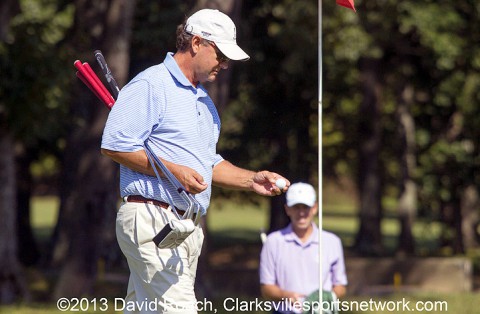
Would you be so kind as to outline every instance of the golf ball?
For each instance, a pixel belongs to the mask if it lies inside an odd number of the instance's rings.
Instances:
[[[283,190],[286,186],[286,182],[285,180],[280,178],[281,179],[277,179],[275,183],[276,186],[281,190]]]

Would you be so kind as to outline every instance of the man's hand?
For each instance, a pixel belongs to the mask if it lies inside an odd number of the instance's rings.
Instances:
[[[288,300],[292,305],[296,302],[303,302],[305,295],[295,292],[281,289],[280,287],[274,284],[261,284],[260,288],[262,296],[267,300],[280,301]]]
[[[283,291],[285,298],[288,298],[289,302],[290,300],[291,305],[296,304],[296,306],[301,306],[301,304],[304,300],[305,299],[305,295],[299,293],[288,291]]]
[[[258,194],[268,196],[272,196],[279,195],[283,192],[287,192],[289,185],[290,187],[290,182],[285,178],[276,173],[267,171],[262,171],[255,173],[253,177],[252,190]],[[275,180],[282,178],[286,181],[286,185],[281,191],[275,184]]]
[[[253,191],[264,196],[275,196],[287,191],[290,183],[286,178],[276,173],[268,171],[263,171],[255,172],[235,166],[226,160],[225,159],[213,168],[213,183],[214,185],[226,188],[237,189],[248,191]],[[280,178],[284,179],[287,185],[281,190],[275,185],[275,181]]]
[[[183,186],[186,190],[188,192],[192,194],[197,194],[204,191],[208,186],[208,185],[203,178],[198,172],[193,169],[186,166],[175,164],[171,162],[164,162],[165,164],[170,171],[177,179]]]
[[[148,159],[144,150],[141,150],[133,152],[120,152],[102,149],[102,154],[109,157],[118,163],[123,165],[135,171],[152,176],[156,175]],[[196,171],[188,167],[180,165],[161,159],[164,164],[183,186],[185,187],[186,191],[192,194],[197,194],[205,190],[209,186],[204,181],[203,177]],[[158,170],[161,176],[164,177],[163,173],[160,168]]]

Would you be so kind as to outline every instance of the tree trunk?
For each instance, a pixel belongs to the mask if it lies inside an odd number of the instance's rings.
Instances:
[[[359,133],[360,142],[359,151],[359,170],[358,177],[360,196],[360,208],[359,212],[360,228],[357,234],[355,244],[355,249],[362,254],[375,255],[383,254],[383,248],[381,230],[382,209],[381,202],[381,177],[379,156],[380,152],[382,127],[380,121],[380,107],[382,87],[379,80],[381,65],[379,60],[371,59],[363,59],[360,63],[361,79],[364,95],[359,114],[364,119],[360,122]]]
[[[19,1],[17,0],[3,0],[0,4],[0,40],[3,41],[6,39],[10,21],[12,17],[19,13],[20,11]]]
[[[8,304],[21,299],[28,299],[29,295],[17,256],[18,245],[16,236],[11,236],[16,234],[16,184],[14,154],[14,147],[12,138],[8,133],[4,131],[4,124],[0,122],[0,182],[2,183],[0,189],[0,229],[0,304]]]
[[[416,167],[416,161],[415,148],[416,144],[415,139],[415,123],[408,106],[413,102],[413,89],[410,85],[403,89],[397,105],[397,117],[399,129],[400,149],[400,162],[401,174],[400,193],[397,210],[399,215],[400,226],[401,226],[397,251],[400,254],[414,254],[415,246],[412,229],[417,210],[417,186],[412,177]]]
[[[17,228],[18,248],[28,248],[19,251],[19,258],[22,264],[26,266],[34,265],[40,259],[40,254],[33,232],[30,220],[31,220],[30,209],[32,190],[32,177],[30,172],[31,158],[32,154],[27,151],[24,145],[16,144],[21,147],[22,147],[20,152],[16,152],[16,172],[17,182],[16,187],[17,191],[16,195],[17,209]]]
[[[479,214],[478,208],[480,208],[480,199],[479,194],[477,189],[474,185],[470,185],[465,188],[462,195],[461,200],[462,224],[462,228],[463,242],[466,249],[471,249],[479,247],[478,236],[478,232],[477,227],[480,219]]]
[[[90,293],[96,278],[98,259],[108,260],[114,256],[121,256],[115,237],[115,220],[118,197],[117,165],[107,158],[101,156],[99,146],[108,111],[81,83],[77,81],[75,93],[71,106],[72,121],[77,122],[67,140],[63,169],[60,212],[56,233],[56,241],[53,264],[63,263],[63,267],[54,294],[54,298],[80,296]],[[77,56],[90,63],[94,67],[93,51],[98,48],[102,50],[117,81],[122,85],[126,82],[129,62],[130,33],[133,16],[135,1],[127,0],[99,1],[80,1],[76,1],[75,31],[72,37],[75,51],[88,51],[88,54]],[[84,38],[89,38],[91,42],[85,42]]]
[[[18,245],[16,234],[17,209],[16,198],[16,179],[14,153],[15,152],[14,145],[13,136],[9,131],[6,114],[5,104],[0,102],[0,180],[1,184],[0,189],[0,290],[0,304],[8,304],[20,300],[28,300],[30,296],[26,284],[17,255]],[[20,12],[19,2],[15,0],[3,0],[0,5],[0,41],[4,42],[6,38],[11,18]]]
[[[284,207],[286,200],[284,195],[277,197],[272,197],[270,200],[270,208],[269,227],[267,234],[278,230],[287,226],[289,222],[289,218],[286,214]]]
[[[311,137],[309,133],[309,125],[306,123],[298,126],[296,130],[292,131],[290,135],[271,139],[279,146],[278,151],[283,153],[277,154],[270,166],[271,169],[288,177],[292,184],[298,182],[304,182],[316,187],[318,181],[315,182],[312,174],[309,170],[309,165],[305,160],[309,153]],[[286,202],[285,195],[283,194],[280,196],[270,198],[270,205],[269,233],[278,230],[287,226],[290,220],[285,211],[284,206]],[[297,114],[299,119],[303,121],[308,121],[309,112],[305,111]]]
[[[450,162],[446,162],[447,165],[451,163],[454,166],[446,168],[445,172],[449,177],[449,184],[448,186],[452,192],[450,199],[446,201],[441,208],[443,217],[442,220],[445,226],[442,236],[442,245],[447,245],[453,250],[453,254],[465,254],[464,233],[465,219],[463,216],[464,211],[462,207],[462,199],[465,195],[465,181],[461,176],[461,172],[459,172],[459,166],[455,159],[452,157]],[[460,140],[464,130],[463,125],[460,121],[464,119],[462,112],[458,111],[452,113],[448,127],[445,132],[445,139],[450,144]]]

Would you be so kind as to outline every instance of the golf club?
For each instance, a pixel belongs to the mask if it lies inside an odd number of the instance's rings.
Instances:
[[[101,51],[102,50],[95,50],[94,53],[96,59],[99,65],[103,72],[107,82],[108,83],[114,99],[117,99],[120,90],[117,83],[114,78],[109,67],[108,66],[104,57]]]
[[[173,203],[173,200],[169,200],[170,206],[172,211],[177,218],[170,220],[152,240],[160,248],[175,248],[180,244],[193,232],[195,227],[200,221],[200,217],[207,213],[198,202],[193,195],[190,194],[157,156],[153,152],[146,141],[144,146],[147,157],[160,183],[161,177],[157,170],[157,166],[174,187],[186,204],[187,208],[181,217]],[[74,64],[78,70],[77,75],[88,88],[110,109],[112,108],[120,90],[100,50],[95,50],[95,56],[100,65],[112,91],[115,97],[111,95],[87,63],[76,60]]]

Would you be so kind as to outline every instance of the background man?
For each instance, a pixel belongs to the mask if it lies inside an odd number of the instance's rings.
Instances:
[[[315,189],[309,183],[293,183],[287,191],[285,210],[291,221],[287,228],[274,232],[268,236],[261,253],[260,264],[260,276],[261,290],[263,297],[269,300],[280,301],[280,309],[274,313],[303,313],[302,303],[307,296],[310,301],[318,300],[319,280],[319,235],[318,228],[313,220],[317,214],[318,208]],[[332,233],[322,230],[322,271],[323,291],[328,293],[323,295],[330,297],[343,297],[346,291],[347,277],[346,277],[342,246],[339,238]]]
[[[261,292],[264,298],[275,301],[279,301],[280,309],[276,313],[302,313],[302,302],[306,296],[319,289],[319,231],[313,220],[317,213],[316,192],[310,184],[300,182],[292,184],[287,191],[285,210],[291,221],[289,225],[285,228],[270,234],[263,246],[260,259],[260,276]]]

